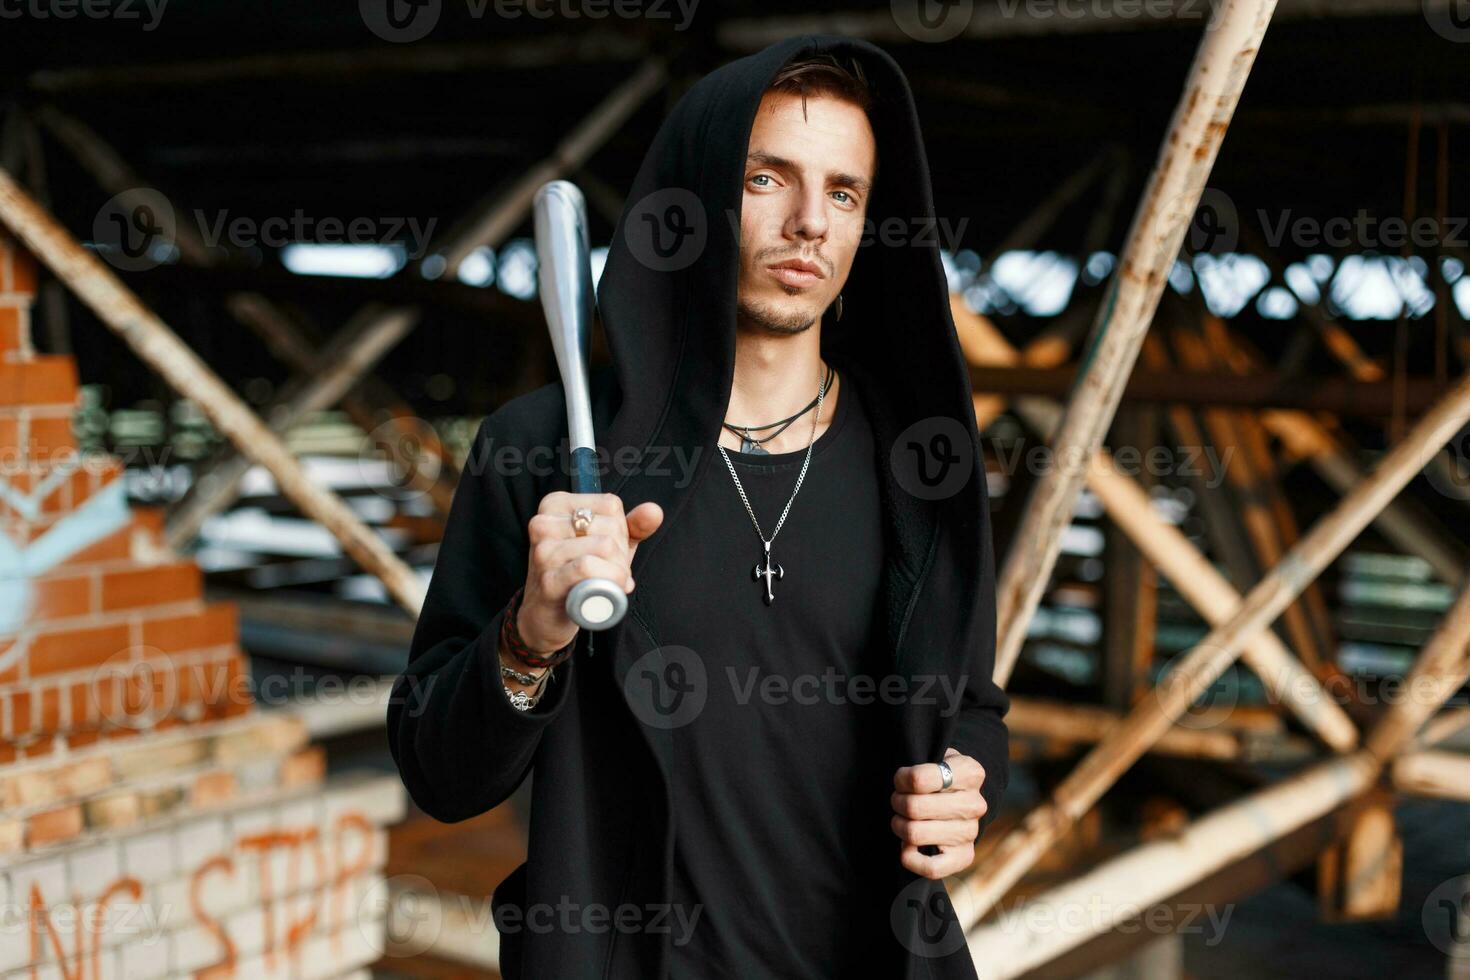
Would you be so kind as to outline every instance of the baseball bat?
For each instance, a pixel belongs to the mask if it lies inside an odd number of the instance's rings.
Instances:
[[[538,264],[538,286],[565,394],[570,444],[571,491],[580,494],[602,493],[590,406],[588,363],[594,296],[590,260],[590,245],[584,197],[576,185],[563,179],[543,183],[534,196],[533,210]],[[628,606],[624,588],[610,579],[593,577],[580,581],[569,592],[566,602],[567,615],[581,627],[590,630],[607,630],[622,620]]]

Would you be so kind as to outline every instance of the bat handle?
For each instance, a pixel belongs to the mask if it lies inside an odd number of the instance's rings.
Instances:
[[[621,621],[627,610],[627,594],[619,584],[608,579],[595,577],[580,581],[569,591],[566,602],[566,614],[582,628],[590,630],[603,630],[613,627]],[[579,445],[571,451],[571,473],[572,493],[600,493],[601,489],[595,449]]]
[[[602,630],[610,628],[620,622],[626,612],[627,606],[626,594],[621,586],[611,580],[603,578],[588,578],[577,583],[568,594],[566,608],[568,616],[581,627],[590,630]]]

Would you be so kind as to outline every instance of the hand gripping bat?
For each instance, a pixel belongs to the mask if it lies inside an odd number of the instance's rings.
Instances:
[[[584,196],[574,184],[561,179],[544,183],[535,194],[533,206],[539,290],[565,394],[569,432],[571,490],[575,493],[602,493],[591,415],[588,375],[588,363],[594,293],[591,274],[589,237]],[[569,591],[566,602],[567,615],[581,627],[592,631],[608,629],[619,623],[627,610],[627,595],[619,584],[605,578],[585,578]]]

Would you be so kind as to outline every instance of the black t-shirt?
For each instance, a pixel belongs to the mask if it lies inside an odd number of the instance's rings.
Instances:
[[[640,578],[662,644],[689,647],[704,666],[707,699],[694,720],[674,728],[674,903],[693,930],[674,928],[673,980],[837,977],[872,972],[892,950],[889,903],[880,882],[891,881],[900,842],[890,829],[892,777],[886,762],[892,741],[878,683],[892,668],[877,631],[883,539],[872,431],[857,392],[843,373],[832,423],[814,444],[808,471],[772,546],[771,557],[786,573],[772,584],[773,604],[764,603],[765,581],[751,578],[765,554],[761,540],[719,450],[659,550]],[[727,451],[764,533],[769,538],[794,487],[807,449],[765,456]],[[790,426],[811,426],[809,413]]]

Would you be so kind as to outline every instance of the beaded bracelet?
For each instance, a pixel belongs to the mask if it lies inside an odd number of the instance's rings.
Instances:
[[[575,644],[575,637],[564,646],[550,654],[540,654],[529,648],[521,638],[515,625],[516,617],[522,601],[524,586],[518,588],[512,597],[502,624],[501,637],[506,649],[518,660],[527,666],[537,669],[556,666],[571,658]]]

